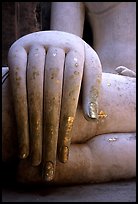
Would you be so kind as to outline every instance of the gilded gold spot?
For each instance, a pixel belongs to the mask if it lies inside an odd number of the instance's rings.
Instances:
[[[91,102],[89,106],[89,117],[93,119],[97,119],[98,106],[97,103]]]
[[[109,138],[108,141],[111,142],[117,141],[118,138],[116,137],[112,137],[114,138]]]
[[[73,123],[74,119],[74,117],[68,117],[67,122],[67,132],[71,130],[72,128]]]
[[[71,136],[70,138],[70,133],[72,129],[74,118],[74,117],[69,116],[69,117],[65,119],[64,124],[65,122],[64,136],[64,145],[67,146],[70,144]]]
[[[67,162],[69,154],[69,148],[66,146],[65,146],[61,148],[60,155],[60,160],[65,163],[66,162]]]
[[[77,58],[74,58],[74,61],[77,62],[78,61]]]
[[[46,163],[46,165],[44,175],[47,175],[45,176],[44,176],[47,181],[51,181],[53,179],[54,175],[54,167],[53,163],[49,161],[49,162]]]
[[[103,111],[101,110],[98,115],[99,120],[100,119],[103,119],[107,117],[107,114]]]
[[[108,81],[107,86],[111,86],[111,82],[110,84]]]
[[[68,117],[68,121],[67,119],[68,123],[72,123],[74,119],[74,117]]]
[[[25,152],[22,156],[23,160],[26,156],[26,155]]]

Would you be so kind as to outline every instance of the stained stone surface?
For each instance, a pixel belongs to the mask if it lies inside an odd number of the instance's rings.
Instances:
[[[96,184],[81,185],[71,186],[63,186],[45,187],[43,186],[35,188],[30,186],[23,186],[13,185],[11,184],[7,186],[4,186],[2,192],[2,202],[136,202],[136,183],[135,179],[130,179],[132,180],[121,181],[108,183]]]

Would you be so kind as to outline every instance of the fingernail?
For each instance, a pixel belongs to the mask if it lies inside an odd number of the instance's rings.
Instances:
[[[22,159],[25,159],[27,157],[25,153],[21,154],[20,155],[19,157]]]
[[[54,176],[54,166],[52,162],[47,162],[43,170],[43,177],[46,181],[50,181],[53,180]]]
[[[31,160],[32,167],[33,166],[37,166],[41,163],[41,159],[36,157],[32,157]]]
[[[89,105],[89,117],[93,119],[97,119],[98,117],[98,110],[97,103],[91,102]]]
[[[28,157],[29,153],[29,149],[27,145],[21,145],[23,144],[20,145],[19,143],[19,150],[18,148],[19,152],[19,157],[20,159],[24,159]]]
[[[66,145],[65,147],[62,147],[60,153],[60,161],[65,163],[66,162],[67,162],[69,154],[69,149]]]
[[[24,149],[20,151],[19,157],[20,159],[24,159],[27,158],[28,154],[28,151]]]

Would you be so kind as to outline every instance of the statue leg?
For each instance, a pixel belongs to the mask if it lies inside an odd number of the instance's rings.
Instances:
[[[136,133],[112,133],[110,134],[105,134],[97,136],[91,139],[87,142],[83,144],[71,144],[68,162],[64,164],[58,161],[57,162],[56,172],[54,180],[49,184],[66,184],[97,183],[106,182],[114,180],[124,179],[128,179],[132,178],[136,176]],[[29,160],[26,159],[21,161],[18,167],[18,181],[22,183],[34,183],[39,184],[44,182],[41,177],[39,172],[41,167],[33,167],[30,165]],[[24,169],[24,171],[21,170]]]

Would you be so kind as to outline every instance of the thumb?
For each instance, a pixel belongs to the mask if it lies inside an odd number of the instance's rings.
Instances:
[[[83,100],[83,106],[84,116],[87,120],[92,119],[97,119],[98,117],[98,99],[102,77],[102,68],[100,60],[97,54],[89,45],[85,43],[85,56],[84,69],[83,82],[82,87],[83,85],[83,97],[82,102]]]

